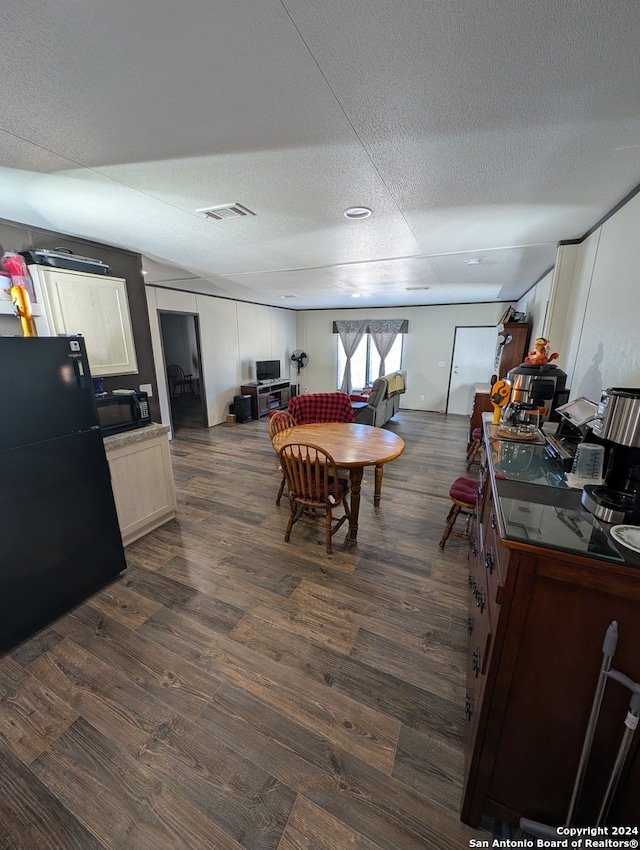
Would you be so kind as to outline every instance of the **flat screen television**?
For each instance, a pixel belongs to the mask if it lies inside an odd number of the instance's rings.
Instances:
[[[279,360],[256,361],[256,378],[258,381],[273,380],[279,379],[282,375],[280,370],[281,364]]]

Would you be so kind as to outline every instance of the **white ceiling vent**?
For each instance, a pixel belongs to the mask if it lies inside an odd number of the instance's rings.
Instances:
[[[227,204],[218,205],[211,207],[198,209],[195,211],[202,214],[207,218],[217,221],[225,220],[238,217],[251,216],[257,215],[253,211],[236,202]]]

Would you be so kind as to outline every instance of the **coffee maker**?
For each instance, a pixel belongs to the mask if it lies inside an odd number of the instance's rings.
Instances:
[[[567,402],[569,395],[569,390],[565,388],[567,376],[565,372],[555,365],[548,363],[540,365],[523,363],[507,372],[507,380],[511,386],[511,392],[510,403],[515,404],[532,404],[539,409],[541,421],[558,421],[560,417],[556,413],[556,408]]]
[[[585,486],[582,496],[582,503],[594,516],[606,522],[640,524],[640,388],[625,388],[616,387],[603,390],[595,419],[591,423],[592,435],[590,441],[600,443],[605,447],[604,484]]]

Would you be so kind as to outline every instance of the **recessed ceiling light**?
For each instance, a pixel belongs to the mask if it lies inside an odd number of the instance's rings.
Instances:
[[[367,218],[372,215],[372,211],[370,208],[362,207],[349,207],[344,212],[344,216],[348,218],[357,220]]]
[[[429,290],[431,287],[427,285],[423,286],[413,286],[405,287],[406,291],[414,291],[425,290]]]
[[[478,265],[482,262],[482,258],[478,257],[473,257],[465,260],[465,264],[468,265]]]
[[[361,297],[361,293],[355,292],[356,293],[352,293],[352,298],[359,298]]]

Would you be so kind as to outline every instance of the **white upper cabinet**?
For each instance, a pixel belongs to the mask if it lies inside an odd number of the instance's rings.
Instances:
[[[97,275],[30,264],[28,268],[34,284],[37,303],[42,305],[43,319],[35,319],[39,335],[80,334],[84,337],[92,376],[99,377],[137,373],[137,364],[125,280],[107,275]]]

